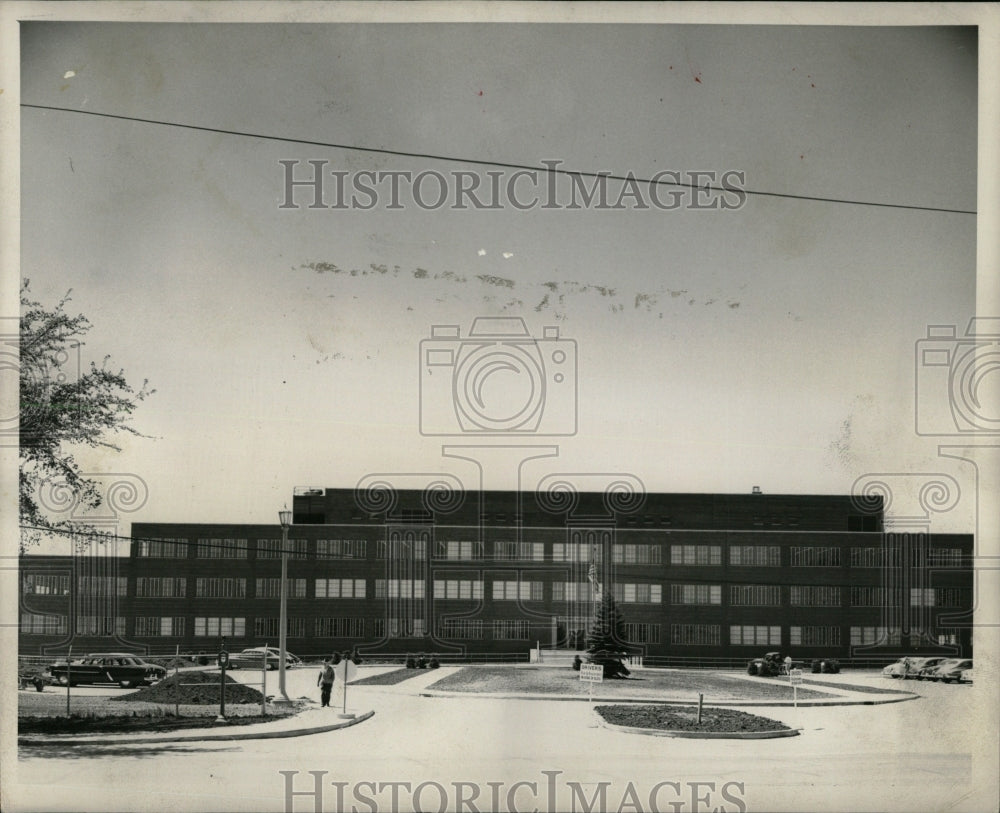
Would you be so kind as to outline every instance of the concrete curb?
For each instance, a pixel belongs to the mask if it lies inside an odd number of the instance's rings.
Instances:
[[[438,690],[423,690],[418,695],[423,697],[444,698],[524,700],[577,701],[589,702],[591,698],[587,696],[534,694],[499,693],[446,692]],[[919,698],[919,694],[908,694],[904,696],[882,699],[850,699],[819,701],[798,701],[797,707],[818,707],[876,705],[902,702]],[[594,703],[620,703],[682,705],[694,705],[696,700],[689,699],[673,699],[595,696],[592,699]],[[712,700],[711,707],[793,707],[793,701],[736,701]]]
[[[332,724],[307,728],[223,734],[183,734],[136,738],[130,738],[125,734],[109,737],[61,739],[44,735],[31,735],[24,737],[18,737],[18,746],[73,746],[96,745],[140,745],[158,743],[225,741],[289,738],[327,732],[352,726],[367,720],[374,716],[374,709],[353,719],[345,720]],[[215,729],[204,729],[201,731],[215,731]]]
[[[801,733],[801,729],[793,729],[775,730],[760,732],[701,732],[677,730],[676,731],[626,726],[609,723],[595,712],[601,725],[606,728],[626,733],[679,738],[704,739],[736,739],[745,740],[768,739],[797,736]]]

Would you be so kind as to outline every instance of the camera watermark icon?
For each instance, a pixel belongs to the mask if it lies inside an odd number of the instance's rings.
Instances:
[[[1000,435],[1000,317],[975,317],[970,320],[964,335],[959,336],[955,325],[928,325],[927,337],[915,343],[915,418],[916,434],[923,436],[966,436],[971,434],[993,437]]]
[[[569,436],[576,435],[578,421],[577,346],[575,340],[560,337],[558,326],[544,326],[541,338],[534,338],[520,317],[477,317],[465,337],[459,325],[433,325],[430,338],[420,341],[419,420],[421,434],[427,436]]]

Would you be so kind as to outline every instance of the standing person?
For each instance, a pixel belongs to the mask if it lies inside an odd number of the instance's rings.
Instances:
[[[326,657],[317,680],[317,685],[321,687],[321,707],[329,707],[330,703],[332,689],[335,678],[334,668],[331,664],[331,657]]]

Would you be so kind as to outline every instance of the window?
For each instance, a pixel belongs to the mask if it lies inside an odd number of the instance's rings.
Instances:
[[[465,560],[480,559],[484,557],[483,548],[483,543],[478,541],[445,541],[441,540],[436,543],[436,557],[452,560]]]
[[[366,539],[321,539],[316,541],[317,553],[317,559],[366,559]]]
[[[850,600],[851,606],[860,607],[900,607],[901,590],[878,587],[850,587]]]
[[[424,580],[375,579],[375,598],[425,598],[425,584]]]
[[[720,642],[720,625],[690,624],[672,624],[671,629],[671,643],[679,645],[705,645],[718,646]]]
[[[628,642],[634,644],[655,644],[659,643],[660,633],[660,624],[638,623],[625,623],[625,637]]]
[[[552,601],[559,601],[574,602],[579,601],[590,601],[595,599],[596,590],[590,582],[552,582]]]
[[[255,586],[255,598],[280,598],[280,578],[257,578]],[[287,588],[286,597],[291,598],[306,598],[306,578],[287,578],[286,582]]]
[[[78,589],[80,595],[89,596],[125,596],[127,592],[127,577],[105,576],[78,577]]]
[[[254,638],[280,638],[280,618],[272,617],[254,618]],[[306,636],[306,618],[288,618],[286,635],[290,637],[301,638]]]
[[[899,548],[867,547],[850,547],[850,563],[851,567],[869,568],[896,567],[900,564]]]
[[[673,584],[671,588],[671,603],[676,604],[714,605],[721,604],[721,585],[687,584]]]
[[[493,581],[493,600],[502,600],[543,601],[543,582],[512,581]]]
[[[530,626],[528,620],[495,620],[493,623],[493,638],[497,640],[525,640],[529,638],[530,634]]]
[[[196,597],[203,598],[246,598],[246,578],[196,578]]]
[[[199,637],[215,637],[222,636],[245,637],[245,617],[196,617],[194,621],[194,636]]]
[[[928,552],[928,564],[932,566],[943,567],[961,567],[962,563],[962,550],[959,548],[931,548]]]
[[[136,598],[182,598],[186,596],[186,586],[187,580],[183,578],[167,577],[138,577],[136,581]]]
[[[772,567],[781,567],[780,546],[744,545],[731,545],[729,549],[729,564],[735,566]]]
[[[791,567],[835,567],[841,565],[840,548],[828,547],[810,546],[806,547],[791,547]]]
[[[425,560],[427,555],[427,545],[426,534],[422,534],[420,538],[415,538],[413,534],[407,534],[405,539],[400,539],[398,533],[394,533],[388,543],[384,540],[379,540],[377,544],[377,558],[385,559],[389,550],[392,560]]]
[[[781,606],[781,590],[779,586],[765,585],[731,585],[729,603],[734,606]]]
[[[64,635],[67,631],[67,615],[48,615],[29,613],[22,613],[20,620],[20,632],[27,634],[56,635]]]
[[[135,617],[135,636],[140,637],[179,637],[184,635],[185,623],[184,617]]]
[[[791,626],[790,631],[790,646],[838,646],[840,642],[840,628],[833,626]]]
[[[425,635],[424,619],[420,618],[402,619],[395,617],[374,619],[374,634],[379,637],[397,638],[420,637]]]
[[[794,606],[840,606],[841,602],[840,587],[820,586],[791,586],[789,590],[790,596],[790,604]]]
[[[662,587],[658,584],[615,583],[613,587],[613,594],[616,601],[626,603],[660,604],[662,600]]]
[[[721,546],[715,545],[670,545],[671,565],[697,565],[704,566],[721,565]]]
[[[144,558],[186,558],[188,554],[188,541],[184,539],[146,539],[138,541],[137,556]]]
[[[648,544],[617,544],[612,547],[613,562],[620,564],[640,564],[644,565],[661,563],[661,546]]]
[[[935,606],[935,591],[931,588],[910,588],[910,607],[931,607]]]
[[[494,541],[494,559],[501,561],[544,561],[544,544],[540,543],[505,541]]]
[[[438,637],[445,639],[483,639],[483,623],[481,619],[463,619],[441,619],[438,623]]]
[[[247,539],[198,538],[197,558],[247,559]]]
[[[22,584],[23,593],[27,595],[58,595],[65,596],[70,594],[70,583],[68,575],[45,574],[35,574],[29,573],[24,576]]]
[[[315,579],[315,598],[366,598],[366,579],[339,579],[334,578],[330,579]]]
[[[452,579],[448,580],[434,580],[434,599],[458,600],[483,599],[483,580]]]
[[[940,607],[955,608],[971,607],[971,591],[963,588],[934,588],[934,606]]]
[[[590,562],[601,563],[603,559],[603,546],[596,544],[572,543],[553,543],[553,562]]]
[[[108,636],[114,635],[125,636],[125,618],[120,616],[95,616],[83,615],[76,617],[76,635],[85,635]]]
[[[362,637],[364,633],[364,619],[356,617],[328,617],[315,619],[315,637],[349,638]]]
[[[281,553],[282,539],[257,539],[257,559],[281,559]],[[306,559],[308,554],[308,541],[303,539],[289,539],[287,543],[288,559]]]
[[[732,625],[730,629],[730,645],[781,646],[781,635],[780,626],[764,625]]]
[[[852,646],[864,645],[887,646],[899,646],[901,642],[901,632],[899,628],[888,629],[881,626],[851,626],[850,631],[850,642]]]

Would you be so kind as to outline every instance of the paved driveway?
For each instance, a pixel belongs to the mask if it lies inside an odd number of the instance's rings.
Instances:
[[[977,687],[907,682],[922,699],[881,706],[759,709],[762,714],[804,729],[800,737],[763,741],[681,740],[633,735],[600,728],[587,703],[467,698],[425,698],[414,694],[447,672],[443,669],[391,687],[349,687],[348,708],[377,711],[372,720],[348,729],[298,739],[149,747],[131,746],[96,748],[85,754],[73,749],[24,749],[18,765],[16,794],[21,810],[261,810],[332,811],[443,810],[634,811],[849,810],[952,811],[996,808],[995,727],[986,742],[969,735],[984,698]],[[314,669],[289,671],[289,694],[317,698]],[[874,686],[899,688],[901,684],[871,677]],[[974,756],[986,750],[989,761]]]

